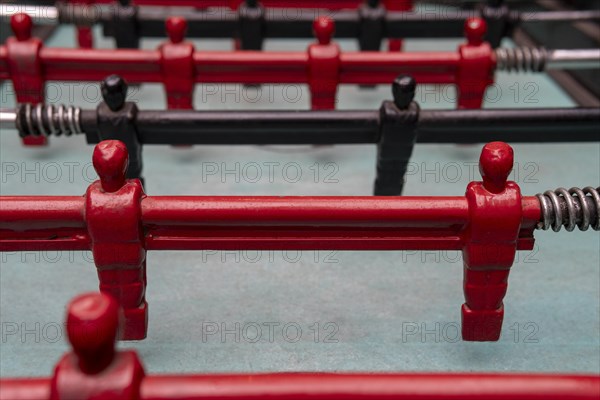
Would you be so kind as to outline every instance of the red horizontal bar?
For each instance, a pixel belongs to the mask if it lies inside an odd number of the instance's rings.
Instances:
[[[465,197],[226,197],[196,196],[180,197],[159,196],[144,198],[141,203],[146,246],[148,250],[397,250],[461,250],[463,245],[463,231],[469,220],[468,204]],[[0,251],[35,250],[88,250],[91,242],[84,222],[84,197],[12,197],[1,197],[0,218]],[[522,202],[524,211],[519,249],[529,249],[532,245],[531,233],[540,217],[539,201],[534,197],[525,197]]]
[[[87,234],[81,234],[79,231],[75,232],[67,230],[52,230],[54,231],[36,232],[32,235],[11,235],[16,237],[9,239],[2,238],[4,233],[0,232],[0,251],[4,252],[27,251],[85,251],[91,249],[91,240]]]
[[[5,400],[50,400],[50,396],[51,390],[50,379],[46,378],[29,378],[27,379],[0,379],[0,399]]]
[[[85,198],[82,196],[2,196],[0,199],[0,230],[6,230],[21,231],[41,229],[72,228],[85,228],[84,208]]]
[[[78,80],[91,81],[100,81],[110,74],[118,74],[131,83],[158,82],[162,83],[163,79],[161,71],[160,52],[155,50],[128,50],[124,49],[116,50],[74,49],[43,47],[40,51],[40,59],[43,66],[45,80],[68,81]]]
[[[199,83],[221,83],[225,82],[232,83],[305,83],[308,79],[307,73],[308,57],[307,52],[274,52],[252,51],[222,52],[214,51],[195,52],[193,57],[196,71],[195,81]]]
[[[435,235],[425,231],[412,232],[412,235],[403,232],[396,234],[386,231],[378,231],[356,230],[349,234],[342,231],[329,231],[321,230],[317,233],[305,233],[298,230],[288,231],[272,231],[266,232],[258,230],[239,230],[237,235],[221,235],[213,230],[211,236],[203,237],[196,233],[191,235],[182,230],[157,230],[146,237],[146,250],[276,250],[297,251],[320,250],[361,251],[423,250],[461,250],[463,243],[462,238],[454,232],[448,232],[443,236],[439,234]]]
[[[176,399],[201,399],[205,400],[266,398],[281,400],[303,399],[320,400],[388,399],[407,400],[531,400],[597,400],[600,393],[600,378],[593,376],[492,375],[416,375],[352,374],[344,375],[322,374],[274,374],[268,375],[188,377],[150,377],[142,382],[141,398],[145,400]]]
[[[400,73],[409,74],[419,83],[442,84],[456,82],[456,74],[460,64],[460,55],[456,52],[373,52],[365,56],[365,52],[341,52],[340,57],[341,64],[340,77],[340,82],[350,84],[373,84],[393,81]]]
[[[460,249],[462,245],[460,232],[468,220],[468,205],[465,198],[447,198],[407,197],[394,199],[373,197],[172,197],[153,197],[142,200],[142,217],[148,233],[145,244],[149,250],[231,250],[236,249],[259,250],[281,249],[292,250],[393,250],[416,249]]]
[[[40,58],[43,74],[40,78],[45,81],[100,81],[110,74],[120,75],[130,83],[163,83],[165,79],[161,61],[161,53],[157,50],[134,50],[120,49],[114,50],[51,48],[45,47],[40,50]],[[309,63],[307,52],[226,51],[196,51],[193,55],[195,75],[193,79],[198,83],[309,83],[308,69]],[[456,74],[461,56],[455,52],[408,53],[398,52],[341,52],[339,84],[386,84],[392,81],[401,73],[412,75],[418,83],[433,84],[456,83]],[[0,79],[10,79],[7,50],[5,46],[0,46]]]
[[[468,220],[468,205],[465,197],[351,197],[251,197],[156,196],[145,198],[142,202],[142,217],[145,224],[165,226],[245,226],[266,227],[289,226],[347,227],[392,228],[446,228],[456,225],[464,225]]]
[[[286,373],[281,374],[229,375],[179,376],[148,376],[142,380],[140,394],[140,400],[192,400],[251,399],[292,400],[306,399],[315,400],[358,400],[375,399],[418,400],[597,400],[600,396],[600,377],[591,375],[527,374],[366,374]],[[0,383],[0,397],[4,400],[48,400],[50,396],[50,379],[3,379]]]
[[[0,200],[0,251],[36,251],[51,250],[55,251],[70,250],[88,250],[90,246],[84,215],[84,197],[34,196],[2,196]]]

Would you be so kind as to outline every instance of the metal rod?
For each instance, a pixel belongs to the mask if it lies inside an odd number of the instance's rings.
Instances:
[[[137,19],[140,24],[140,32],[145,36],[164,36],[164,29],[162,25],[155,30],[157,24],[163,24],[166,17],[176,15],[183,15],[191,24],[188,35],[192,37],[201,33],[210,37],[222,37],[231,30],[237,29],[237,11],[228,9],[197,10],[191,7],[145,6],[137,11]],[[91,24],[108,22],[114,18],[114,6],[106,4],[83,5],[73,4],[64,4],[60,7],[52,6],[13,4],[0,4],[0,18],[7,19],[18,13],[28,13],[36,24],[54,25],[60,23]],[[444,33],[455,33],[462,36],[462,25],[467,18],[481,16],[479,10],[456,10],[443,17],[417,11],[387,11],[385,19],[390,35],[404,32],[404,36],[425,37],[429,35],[440,37],[436,32],[438,28]],[[312,28],[307,25],[306,29],[298,25],[310,24],[317,14],[315,9],[301,8],[294,11],[293,19],[282,9],[272,9],[266,16],[266,37],[285,37],[312,36]],[[581,21],[600,20],[600,10],[570,11],[543,11],[535,12],[511,11],[509,19],[516,22]],[[336,34],[339,37],[355,36],[358,31],[359,16],[356,10],[340,10],[335,13],[336,23],[340,25]],[[209,28],[195,27],[195,22],[201,25],[201,21],[212,25],[218,22],[230,22],[227,26],[218,27],[217,32],[212,34],[204,32]],[[425,22],[436,24],[436,29],[423,32],[413,24]],[[290,32],[285,32],[286,25]],[[403,28],[403,23],[408,25]]]
[[[547,50],[542,47],[516,47],[514,48],[498,48],[495,50],[496,62],[496,69],[500,71],[531,72],[542,72],[553,69],[589,69],[600,68],[600,49],[561,49]]]
[[[264,144],[336,144],[375,143],[379,141],[382,122],[378,111],[286,111],[264,112],[258,111],[222,112],[166,111],[140,111],[135,124],[143,144]],[[417,127],[417,142],[430,143],[481,143],[497,140],[516,142],[549,142],[600,141],[600,108],[550,108],[545,109],[449,110],[421,110],[418,116]]]
[[[600,68],[600,49],[585,49],[567,50],[561,49],[559,50],[552,50],[548,51],[548,57],[546,65],[546,69],[587,69]]]
[[[600,141],[600,108],[591,107],[589,108],[561,108],[515,109],[463,110],[422,110],[419,115],[417,142],[424,143],[478,143],[500,140],[512,143],[545,142],[551,142]]]
[[[554,22],[561,21],[568,22],[588,20],[596,20],[600,19],[600,10],[585,10],[575,11],[569,10],[567,11],[540,11],[530,12],[522,11],[517,13],[519,22]]]
[[[138,115],[136,126],[143,143],[152,144],[169,144],[173,140],[184,143],[225,144],[336,144],[377,143],[379,134],[379,111],[254,111],[220,112],[168,111],[161,112],[141,111]],[[165,135],[166,130],[175,136]]]
[[[15,109],[0,108],[0,130],[9,129],[16,129],[16,124],[17,114]]]
[[[408,111],[400,111],[388,120],[382,120],[379,110],[365,111],[245,111],[141,110],[133,123],[141,144],[163,145],[178,144],[214,145],[219,144],[241,145],[254,144],[356,144],[379,143],[383,125],[390,123],[401,131],[417,130],[416,141],[423,143],[479,143],[500,140],[516,143],[555,142],[600,142],[600,107],[582,108],[499,109],[479,110],[421,110],[417,115],[416,126],[395,123],[395,118],[402,122]],[[17,128],[22,136],[38,135],[44,132],[51,135],[70,134],[85,134],[89,143],[97,143],[100,139],[97,126],[98,116],[96,110],[77,110],[72,113],[59,112],[69,108],[50,106],[44,106],[40,112],[24,112],[32,109],[26,104],[21,104],[18,109],[0,109],[0,120],[2,128],[9,129]],[[73,131],[68,127],[72,125],[80,128]],[[49,117],[38,119],[38,114]]]
[[[50,25],[54,25],[59,24],[59,11],[57,7],[53,6],[30,5],[14,4],[0,4],[0,19],[10,19],[14,14],[24,13],[28,14],[32,19],[35,24]]]

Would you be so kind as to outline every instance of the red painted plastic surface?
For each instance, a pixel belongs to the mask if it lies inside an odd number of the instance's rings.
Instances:
[[[45,98],[44,91],[43,67],[40,58],[39,54],[43,46],[41,40],[32,37],[32,19],[26,14],[16,14],[11,19],[11,27],[14,33],[14,37],[7,38],[4,52],[0,51],[0,56],[5,55],[7,60],[4,63],[0,62],[0,69],[3,66],[7,67],[6,75],[12,80],[17,102],[22,103],[43,103]],[[29,136],[22,139],[24,144],[30,146],[42,146],[47,144],[47,138],[43,136]],[[5,75],[0,72],[0,76]]]
[[[473,109],[477,108],[481,108],[486,90],[488,86],[494,83],[494,73],[496,66],[496,61],[494,52],[490,45],[483,41],[487,28],[485,21],[479,18],[470,18],[465,23],[465,32],[467,39],[467,43],[460,46],[459,51],[461,61],[459,65],[456,81],[458,91],[459,103],[459,108]]]
[[[413,9],[413,5],[414,1],[412,0],[408,1],[404,0],[398,1],[392,1],[388,0],[383,2],[386,9],[390,11],[409,11]],[[393,38],[388,40],[388,47],[389,51],[401,51],[403,47],[403,42],[401,38],[397,38],[395,39]]]
[[[170,40],[155,50],[108,50],[45,48],[38,40],[29,39],[23,43],[11,38],[5,47],[0,45],[0,76],[9,76],[15,86],[20,101],[42,101],[45,81],[100,81],[110,74],[118,74],[131,83],[164,83],[169,108],[191,108],[195,83],[233,83],[248,84],[267,83],[308,84],[311,90],[312,109],[331,109],[335,106],[337,87],[341,84],[358,84],[362,85],[389,84],[400,74],[411,74],[418,83],[443,84],[457,84],[459,93],[458,104],[459,108],[479,108],[483,101],[485,90],[493,81],[495,61],[491,47],[483,41],[485,22],[480,19],[470,19],[466,25],[467,44],[461,45],[457,52],[402,53],[398,52],[343,52],[330,40],[334,29],[332,20],[325,17],[317,18],[314,27],[318,41],[310,46],[306,52],[278,52],[244,51],[223,52],[211,51],[195,51],[191,44],[183,40],[186,24],[182,18],[172,17],[167,20],[167,29]],[[36,97],[26,97],[32,91]]]
[[[187,24],[185,19],[178,17],[172,17],[166,20],[166,29],[170,41],[163,44],[159,47],[163,75],[162,79],[167,93],[167,105],[169,109],[193,109],[193,93],[195,84],[194,79],[194,46],[189,42],[184,41]]]
[[[465,242],[463,251],[464,269],[464,291],[466,301],[462,309],[462,335],[465,340],[497,341],[500,337],[504,311],[502,301],[506,293],[508,276],[515,257],[522,219],[521,193],[517,183],[506,181],[512,169],[514,160],[512,148],[503,142],[494,142],[485,145],[478,164],[484,182],[473,182],[468,186],[466,195],[469,206],[470,222],[465,233]]]
[[[144,247],[144,236],[140,219],[141,213],[141,200],[145,195],[139,180],[126,180],[125,175],[128,162],[127,150],[124,144],[118,141],[104,141],[96,146],[93,156],[93,164],[100,179],[91,184],[86,193],[85,216],[88,234],[91,241],[91,249],[97,269],[101,292],[110,294],[116,298],[123,309],[125,320],[123,338],[138,340],[145,338],[147,329],[148,307],[145,299],[146,277],[146,251]]]
[[[81,26],[82,27],[77,27],[77,42],[80,48],[86,48],[88,49],[93,48],[93,34],[92,29],[91,27]]]
[[[76,26],[77,33],[76,34],[77,42],[80,48],[93,48],[93,32],[91,26],[81,25]],[[77,5],[93,5],[95,0],[67,0],[71,3]]]
[[[502,300],[506,292],[508,273],[517,250],[533,249],[533,231],[541,213],[537,197],[522,198],[517,183],[506,181],[514,161],[511,147],[499,141],[484,146],[480,160],[480,170],[484,181],[470,183],[465,197],[323,197],[146,197],[138,180],[126,180],[127,150],[120,141],[103,141],[94,148],[93,163],[100,179],[90,185],[84,197],[0,197],[0,251],[45,250],[92,250],[98,273],[101,291],[112,295],[124,310],[125,320],[124,339],[142,339],[146,336],[148,308],[145,298],[146,276],[146,251],[151,250],[279,250],[462,250],[465,264],[463,319],[463,339],[473,341],[495,341],[500,337],[503,313]]]
[[[122,321],[118,304],[112,296],[94,293],[78,296],[68,306],[66,322],[68,337],[72,351],[64,355],[56,366],[50,384],[50,399],[130,400],[138,399],[144,371],[136,353],[131,351],[116,351],[115,346],[119,325]]]
[[[597,400],[600,395],[600,378],[596,376],[576,375],[476,374],[372,374],[281,373],[280,374],[159,376],[147,376],[141,381],[140,396],[130,398],[134,400],[231,400],[237,399],[308,400],[376,400],[380,399],[397,400]],[[0,384],[0,398],[4,400],[60,400],[49,396],[50,379],[1,379]],[[114,400],[116,397],[97,397],[93,400]],[[81,397],[77,400],[87,400]]]
[[[341,51],[339,47],[336,43],[331,43],[332,36],[335,30],[335,26],[332,20],[327,17],[318,17],[313,24],[313,30],[318,43],[310,45],[308,49],[308,81],[311,93],[311,99],[312,109],[319,110],[326,110],[335,109],[336,96],[338,83],[340,79],[341,60],[340,57]]]
[[[231,375],[146,376],[138,355],[133,351],[115,351],[115,344],[119,315],[116,303],[109,295],[91,293],[79,296],[70,303],[67,314],[67,331],[72,350],[60,360],[51,379],[0,379],[0,398],[4,400],[65,400],[69,399],[88,400],[211,400],[232,399],[323,400],[327,399],[352,400],[380,399],[417,400],[596,400],[600,395],[600,377],[588,375],[492,374],[376,374],[358,373],[352,374],[298,373]]]

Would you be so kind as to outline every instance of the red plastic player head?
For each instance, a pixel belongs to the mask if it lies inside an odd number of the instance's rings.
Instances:
[[[482,150],[479,162],[479,169],[483,179],[483,184],[486,189],[493,193],[501,193],[505,188],[508,177],[513,168],[514,156],[512,147],[503,142],[492,142],[485,145]]]
[[[10,23],[14,34],[18,41],[23,41],[27,40],[31,38],[32,28],[32,19],[28,14],[22,13],[12,15]]]
[[[467,41],[469,45],[477,46],[482,44],[484,40],[487,29],[487,24],[482,18],[474,17],[466,20],[465,25],[465,34]]]
[[[333,20],[329,17],[321,16],[316,19],[313,24],[313,29],[314,33],[318,40],[319,44],[325,45],[330,44],[333,34],[335,30],[335,24]]]
[[[74,353],[78,356],[79,366],[83,372],[92,374],[103,370],[112,362],[115,352],[115,343],[121,320],[119,307],[115,299],[108,295],[99,293],[88,293],[79,296],[72,300],[68,307],[66,321],[68,338]]]
[[[184,40],[187,29],[187,21],[183,17],[171,16],[166,21],[166,26],[167,34],[169,38],[172,43],[180,43]]]
[[[115,192],[125,185],[126,177],[126,173],[128,165],[128,152],[124,143],[117,140],[105,140],[95,146],[93,154],[93,165],[99,177],[103,190],[107,192]]]

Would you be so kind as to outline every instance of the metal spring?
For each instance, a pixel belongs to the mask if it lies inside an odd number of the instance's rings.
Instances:
[[[24,104],[18,113],[17,122],[17,127],[22,136],[32,135],[35,136],[57,136],[64,135],[69,136],[73,134],[83,134],[80,124],[80,119],[81,109],[78,107],[60,105],[56,107],[52,105],[46,105],[38,104],[34,106],[30,104]]]
[[[546,65],[548,60],[548,52],[543,48],[518,47],[516,48],[500,48],[496,49],[497,70],[512,72],[540,72],[544,71]]]
[[[575,230],[576,225],[581,231],[585,231],[590,227],[595,230],[600,230],[600,188],[587,187],[582,190],[578,188],[572,188],[568,190],[561,188],[554,191],[547,191],[543,194],[536,195],[540,202],[542,213],[541,221],[537,224],[537,229],[547,230],[551,227],[556,232],[560,231],[563,225],[568,232]]]

